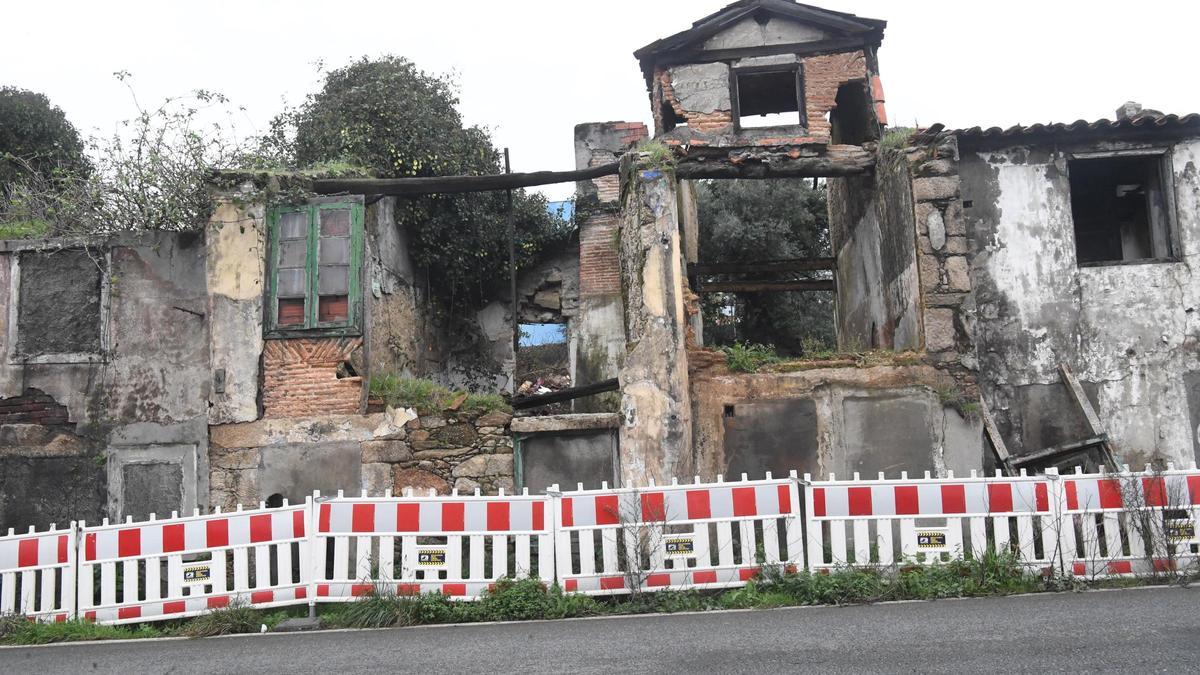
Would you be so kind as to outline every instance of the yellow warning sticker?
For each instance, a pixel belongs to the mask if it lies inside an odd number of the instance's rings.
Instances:
[[[945,532],[939,531],[917,531],[917,547],[923,549],[937,549],[946,548],[947,544],[947,536]]]
[[[695,545],[694,540],[690,537],[673,537],[665,541],[665,554],[669,557],[695,557]]]
[[[445,549],[428,549],[418,551],[417,560],[418,566],[429,567],[441,567],[446,565],[446,553]]]
[[[209,565],[198,565],[183,568],[183,585],[203,585],[211,583],[211,569]]]

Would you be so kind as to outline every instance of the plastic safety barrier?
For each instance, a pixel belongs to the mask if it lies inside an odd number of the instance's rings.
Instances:
[[[315,599],[319,602],[343,601],[371,593],[412,594],[434,592],[461,599],[477,599],[498,580],[507,577],[532,577],[554,582],[554,549],[549,497],[528,495],[498,496],[414,496],[410,493],[402,497],[348,498],[343,496],[316,503],[317,519],[315,550]]]
[[[1057,549],[1051,481],[1045,476],[980,477],[973,471],[969,478],[937,478],[909,479],[905,473],[897,479],[861,480],[857,474],[850,481],[814,481],[806,474],[807,567],[813,571],[848,565],[891,565],[899,562],[930,563],[953,557],[978,557],[986,551],[1013,551],[1026,565],[1043,566],[1050,564]]]
[[[27,533],[15,534],[11,528],[6,536],[0,536],[0,614],[18,614],[41,621],[64,621],[75,616],[75,587],[76,525],[73,521],[66,530],[57,530],[52,524],[48,531],[36,532],[32,526]]]
[[[565,591],[592,594],[613,594],[641,590],[727,587],[745,584],[764,565],[802,564],[802,524],[799,518],[799,496],[797,479],[772,479],[769,474],[767,480],[706,484],[651,486],[643,488],[564,492],[557,501],[557,579]]]
[[[81,523],[77,610],[80,617],[104,623],[122,623],[192,616],[236,602],[266,608],[306,602],[311,568],[309,555],[310,505],[285,505],[279,508],[218,513],[158,521],[152,517],[149,521],[87,527]]]

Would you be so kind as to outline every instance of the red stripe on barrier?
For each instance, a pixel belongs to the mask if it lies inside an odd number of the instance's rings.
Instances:
[[[442,585],[442,593],[447,596],[464,596],[467,594],[466,589],[466,584],[456,583],[448,583]]]
[[[118,607],[117,614],[118,619],[128,619],[141,617],[142,612],[141,607],[136,606],[132,607]]]
[[[686,500],[689,519],[704,519],[711,518],[711,511],[710,496],[708,490],[690,490],[686,492]]]
[[[599,585],[601,590],[617,590],[625,588],[625,578],[620,576],[616,577],[601,577],[599,580]]]
[[[642,518],[643,522],[660,522],[666,520],[665,505],[665,498],[663,493],[659,492],[645,493],[641,495],[641,502]]]
[[[1176,570],[1176,561],[1169,559],[1155,559],[1153,562],[1154,571],[1159,572],[1167,572]]]
[[[38,565],[38,539],[26,539],[18,542],[18,567],[34,567]]]
[[[307,589],[302,586],[294,589],[294,599],[298,600],[307,598]]]
[[[732,497],[734,516],[754,516],[757,514],[756,491],[753,487],[732,488]]]
[[[778,513],[782,514],[791,513],[791,502],[789,485],[784,484],[777,487],[778,503]]]
[[[711,571],[700,571],[694,572],[692,576],[694,584],[711,583],[717,583],[717,575],[716,571],[709,570]]]
[[[662,573],[664,574],[652,574],[647,577],[646,581],[646,585],[650,587],[658,587],[669,586],[671,583],[671,579],[670,574]]]
[[[578,590],[578,579],[566,579],[565,582],[565,590],[569,592],[573,592]]]
[[[987,484],[988,512],[992,513],[1013,512],[1012,484],[1007,484],[991,483]]]
[[[532,524],[534,530],[544,530],[544,512],[545,502],[537,501],[532,503]]]
[[[55,616],[55,623],[65,623],[68,619],[68,615],[64,613],[63,614],[59,614]]]
[[[510,503],[506,502],[487,502],[486,517],[487,522],[486,526],[488,531],[504,531],[510,529]]]
[[[322,584],[317,586],[317,597],[328,597],[330,593],[330,586],[326,584]]]
[[[185,547],[185,530],[183,524],[163,525],[162,532],[162,549],[164,553],[182,551]]]
[[[250,539],[251,543],[257,543],[265,541],[269,541],[273,538],[272,527],[272,516],[269,514],[255,515],[250,517]]]
[[[1068,480],[1065,484],[1065,490],[1068,510],[1078,510],[1078,501],[1076,481]]]
[[[1049,506],[1048,489],[1046,483],[1037,483],[1035,486],[1035,492],[1036,510],[1039,512],[1049,512]]]
[[[292,528],[293,526],[293,538],[302,538],[306,536],[305,533],[306,528],[305,523],[305,511],[301,510],[293,511]]]
[[[206,604],[207,608],[212,609],[227,607],[230,603],[230,596],[215,596],[208,598]]]
[[[274,591],[256,591],[251,594],[251,604],[266,603],[274,602]]]
[[[1190,497],[1190,503],[1194,505],[1200,504],[1200,476],[1187,476],[1187,481]]]
[[[849,515],[854,516],[866,516],[873,515],[872,498],[871,487],[852,487],[847,489]]]
[[[367,584],[353,584],[351,587],[351,597],[360,597],[372,595],[374,592],[374,588],[373,584],[365,583]]]
[[[1132,573],[1132,563],[1129,561],[1115,561],[1107,563],[1107,567],[1108,573],[1113,574],[1127,574]]]
[[[365,532],[369,533],[374,532],[375,514],[375,505],[372,503],[352,504],[352,532]]]
[[[1145,505],[1153,507],[1161,507],[1169,505],[1165,481],[1162,477],[1147,477],[1143,479],[1143,488],[1145,499]]]
[[[140,538],[141,532],[140,528],[133,528],[118,531],[118,556],[123,558],[126,557],[138,557],[141,553]]]
[[[95,610],[94,610],[84,612],[84,619],[87,621],[96,622],[97,614]]]
[[[228,530],[228,519],[208,520],[206,526],[206,542],[208,548],[228,546],[229,541]]]
[[[419,526],[420,503],[399,503],[397,506],[397,532],[414,532],[419,531]]]
[[[614,525],[619,523],[619,512],[618,499],[616,495],[606,495],[594,497],[595,515],[595,520],[597,525]]]
[[[442,505],[442,531],[463,531],[465,528],[464,524],[465,520],[465,504],[461,502],[451,502]]]
[[[1072,571],[1075,576],[1082,576],[1086,575],[1086,563],[1073,563]]]
[[[815,488],[812,490],[814,517],[826,517],[825,488]]]
[[[760,572],[760,568],[746,568],[742,569],[739,569],[739,579],[742,581],[748,581],[756,577]]]
[[[90,561],[95,560],[97,556],[96,545],[96,533],[89,533],[85,535],[85,558]]]
[[[326,503],[327,504],[321,504],[319,510],[319,516],[318,531],[322,533],[329,533],[331,528],[330,522],[331,518],[331,505]]]
[[[896,515],[916,515],[920,513],[919,496],[919,492],[917,486],[895,486],[894,493],[895,511]]]
[[[1098,480],[1098,487],[1100,503],[1100,507],[1104,509],[1113,508],[1122,508],[1123,502],[1121,495],[1119,482],[1114,479]]]
[[[573,498],[563,498],[561,501],[561,518],[563,527],[573,527]]]
[[[413,596],[421,594],[421,588],[419,584],[398,584],[397,589],[397,595],[404,595]]]
[[[955,485],[941,485],[942,509],[943,514],[966,513],[965,498],[965,486],[960,484]]]
[[[57,553],[57,563],[66,563],[68,560],[68,537],[65,535],[61,535],[58,540]]]

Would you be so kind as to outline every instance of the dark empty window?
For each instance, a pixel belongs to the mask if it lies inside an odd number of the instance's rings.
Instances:
[[[105,259],[101,252],[76,249],[53,252],[30,252],[19,254],[19,294],[17,318],[17,352],[24,357],[45,357],[53,355],[74,355],[97,354],[102,349],[101,330],[102,284]]]
[[[743,128],[804,124],[801,77],[798,66],[782,69],[739,69],[734,71],[738,124]]]
[[[273,211],[270,218],[272,276],[268,327],[270,333],[304,330],[323,330],[338,332],[356,328],[360,289],[358,284],[362,239],[362,206],[351,202],[283,208]]]
[[[1069,163],[1071,202],[1078,263],[1082,265],[1169,259],[1172,255],[1169,201],[1163,179],[1163,154],[1074,159]]]

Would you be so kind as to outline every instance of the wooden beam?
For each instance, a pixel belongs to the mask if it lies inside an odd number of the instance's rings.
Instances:
[[[1080,383],[1068,365],[1060,362],[1059,370],[1063,380],[1067,387],[1070,394],[1083,413],[1090,435],[1094,437],[1104,436],[1102,447],[1107,462],[1112,470],[1120,470],[1120,466],[1100,422],[1098,415],[1086,395]]]
[[[994,420],[982,396],[980,396],[979,401],[984,427],[987,437],[990,441],[997,459],[1005,474],[1010,476],[1014,474],[1013,464],[1005,443],[997,428]]]
[[[688,275],[734,274],[826,270],[834,270],[836,266],[836,258],[804,258],[800,259],[772,260],[748,262],[702,263],[688,264]]]
[[[1017,456],[1011,458],[1011,463],[1017,467],[1053,458],[1057,456],[1078,452],[1093,447],[1107,445],[1107,435],[1102,434],[1081,440],[1062,444],[1024,455]]]
[[[619,163],[610,163],[575,171],[548,171],[475,176],[450,176],[374,179],[318,179],[313,181],[313,190],[319,194],[338,194],[342,193],[405,196],[428,194],[446,194],[505,190],[587,180],[617,174],[619,170]]]
[[[876,154],[861,146],[847,145],[805,147],[795,158],[787,151],[770,146],[739,147],[734,149],[693,146],[676,166],[676,176],[681,179],[725,178],[757,178],[830,177],[859,175],[873,170],[876,162]],[[750,138],[747,133],[747,143],[761,142]]]
[[[836,291],[836,282],[832,280],[799,280],[797,281],[754,281],[714,282],[702,283],[698,292],[701,294],[722,292],[727,293],[752,292],[820,291]]]
[[[612,391],[616,391],[620,388],[618,378],[613,378],[584,386],[570,388],[539,395],[516,397],[511,401],[512,408],[519,410],[532,408],[563,401],[567,401],[586,396]]]

